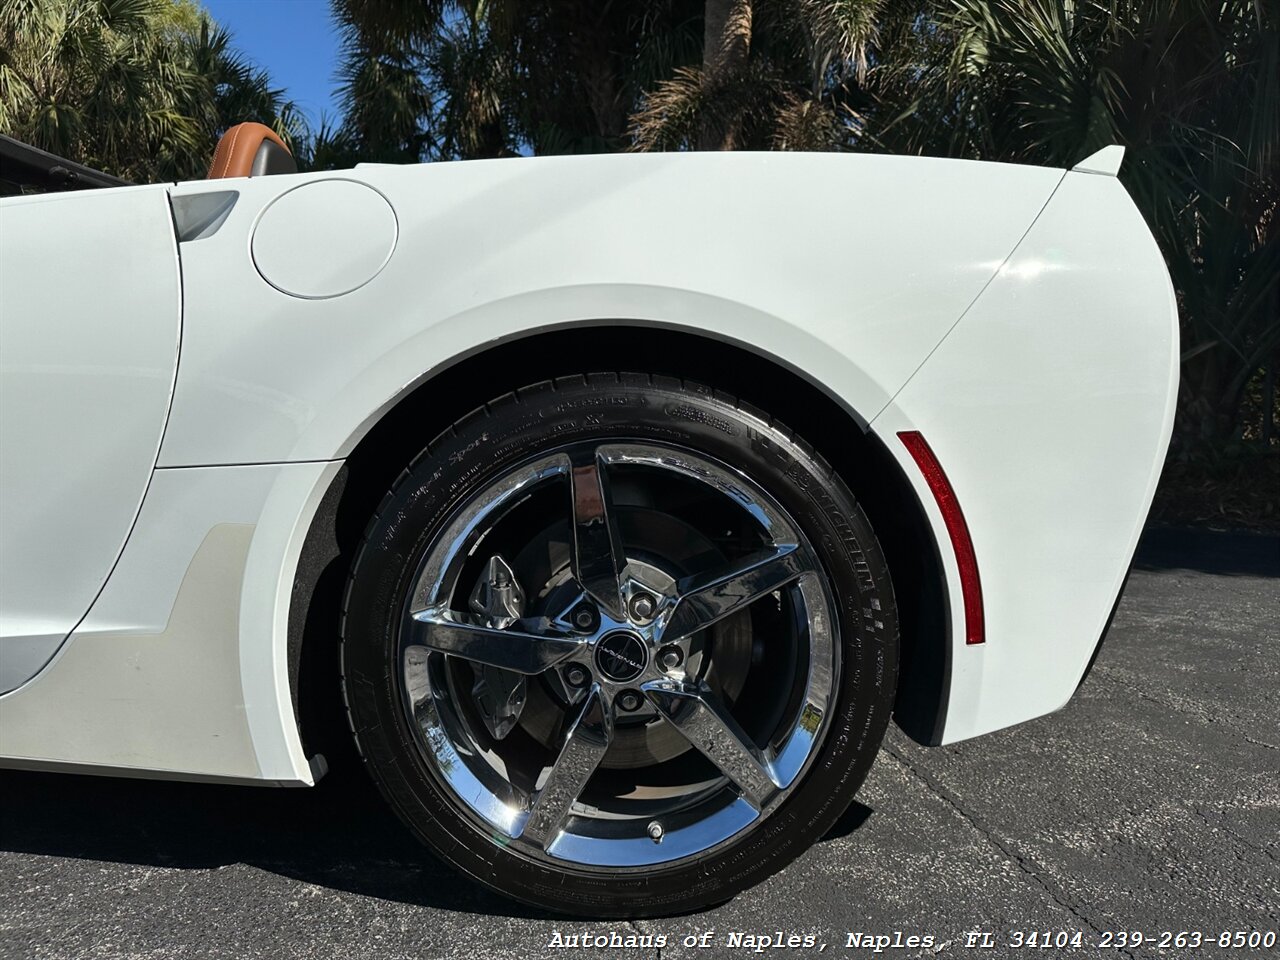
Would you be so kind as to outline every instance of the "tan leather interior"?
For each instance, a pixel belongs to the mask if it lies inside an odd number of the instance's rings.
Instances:
[[[282,139],[267,126],[254,122],[244,122],[231,127],[220,138],[208,175],[208,179],[243,177],[277,173],[296,172],[296,165]]]

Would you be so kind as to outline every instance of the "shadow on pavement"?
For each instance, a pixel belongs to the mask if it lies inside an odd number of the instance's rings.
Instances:
[[[1280,577],[1280,535],[1177,528],[1152,527],[1143,532],[1135,557],[1134,568],[1143,570],[1187,569],[1217,575]]]
[[[823,843],[849,836],[862,826],[874,811],[855,799],[842,815],[821,839]]]
[[[395,818],[360,769],[327,776],[313,789],[284,789],[167,782],[0,770],[0,849],[44,855],[175,868],[210,869],[242,863],[308,883],[379,898],[458,911],[536,918],[547,914],[499,897],[438,862]]]
[[[0,770],[0,850],[108,862],[203,870],[241,863],[307,883],[367,896],[461,912],[528,918],[552,918],[551,914],[502,898],[440,863],[393,815],[361,769],[335,770],[311,790],[233,786]],[[823,838],[824,842],[849,835],[865,822],[873,810],[855,801]]]

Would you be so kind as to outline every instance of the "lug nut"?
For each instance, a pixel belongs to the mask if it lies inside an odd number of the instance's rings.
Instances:
[[[630,599],[629,609],[633,619],[640,622],[647,622],[653,618],[657,605],[655,598],[646,593],[638,593]]]
[[[657,658],[659,663],[664,670],[669,671],[674,670],[680,666],[683,660],[683,654],[679,647],[675,646],[668,646],[661,649]]]
[[[586,685],[590,678],[589,673],[586,668],[578,664],[571,664],[564,672],[564,678],[567,683],[574,687],[581,687]]]
[[[651,840],[656,843],[661,843],[664,836],[664,829],[662,825],[659,821],[655,820],[650,822],[647,826],[647,833]]]
[[[617,700],[619,708],[626,712],[633,712],[639,709],[642,704],[643,699],[639,692],[632,690],[624,690],[618,696]]]
[[[571,618],[574,625],[580,630],[589,631],[595,629],[597,622],[597,616],[595,612],[589,605],[584,603],[578,606],[574,611]]]

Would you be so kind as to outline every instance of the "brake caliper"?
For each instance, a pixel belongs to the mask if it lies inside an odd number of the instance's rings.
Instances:
[[[472,693],[482,719],[490,734],[497,740],[503,740],[518,722],[526,700],[526,678],[521,674],[489,665],[473,664],[475,676]],[[525,596],[511,568],[500,555],[494,554],[470,596],[470,607],[490,628],[501,629],[508,627],[522,616]]]

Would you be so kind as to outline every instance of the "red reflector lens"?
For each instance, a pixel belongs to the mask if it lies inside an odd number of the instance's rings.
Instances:
[[[945,522],[956,559],[961,585],[965,619],[966,644],[985,643],[983,604],[978,568],[968,528],[954,491],[935,455],[921,433],[914,431],[902,431],[898,435],[912,456],[930,488]]]

